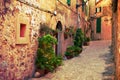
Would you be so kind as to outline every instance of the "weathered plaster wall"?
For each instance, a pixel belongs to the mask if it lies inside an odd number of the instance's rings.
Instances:
[[[51,18],[51,15],[47,13],[41,11],[29,6],[18,1],[11,1],[11,2],[8,6],[8,12],[7,10],[6,14],[2,14],[2,16],[0,16],[0,80],[27,80],[27,78],[31,77],[34,70],[34,64],[36,52],[37,46],[37,38],[39,34],[39,29],[41,21],[43,23],[49,23]],[[16,44],[16,37],[17,33],[18,33],[16,28],[18,23],[17,19],[19,15],[20,14],[24,14],[29,20],[28,19],[29,27],[29,31],[27,32],[29,37],[29,40],[27,44]],[[48,4],[52,7],[46,6],[45,9],[48,9],[52,11],[54,7],[52,6],[53,4],[54,1]],[[32,4],[33,2],[36,5],[40,5],[44,6],[43,4],[39,4],[36,0],[36,2],[33,0],[32,1],[26,0],[27,2]],[[21,16],[23,19],[24,20],[24,16]]]

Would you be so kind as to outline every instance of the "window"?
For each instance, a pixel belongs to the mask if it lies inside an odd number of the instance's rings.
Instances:
[[[20,37],[25,37],[26,28],[26,24],[20,24]]]
[[[99,8],[96,8],[96,13],[101,12],[101,7],[97,7]]]
[[[101,33],[101,18],[97,18],[96,25],[96,33]]]
[[[28,44],[29,42],[29,18],[24,14],[19,14],[17,18],[17,22],[16,23],[17,25],[16,28],[17,26],[16,31],[16,44]]]

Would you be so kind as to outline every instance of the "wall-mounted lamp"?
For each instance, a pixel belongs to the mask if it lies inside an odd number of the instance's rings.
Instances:
[[[57,11],[53,11],[55,12],[50,12],[52,13],[51,17],[52,17],[57,15]]]
[[[54,11],[53,15],[54,14],[55,17],[57,15],[57,11]]]

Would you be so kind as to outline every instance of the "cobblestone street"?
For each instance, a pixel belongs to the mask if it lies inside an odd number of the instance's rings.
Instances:
[[[59,67],[56,71],[57,72],[47,74],[46,76],[39,78],[34,79],[36,78],[30,79],[32,80],[114,80],[114,66],[113,59],[114,61],[113,55],[114,54],[110,53],[110,49],[111,41],[92,41],[89,46],[84,46],[83,49],[84,47],[82,54],[81,52],[80,56],[74,58],[69,60],[65,60],[64,63],[64,65]]]

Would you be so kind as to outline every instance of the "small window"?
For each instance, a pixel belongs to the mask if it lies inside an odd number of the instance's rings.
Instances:
[[[25,37],[26,28],[26,24],[20,24],[20,37]]]
[[[20,14],[17,16],[16,25],[17,25],[16,28],[16,44],[28,44],[29,42],[29,36],[30,32],[29,31],[29,25],[30,27],[29,22],[29,18],[24,14]]]
[[[96,13],[101,12],[101,7],[97,7],[99,8],[96,8]]]

